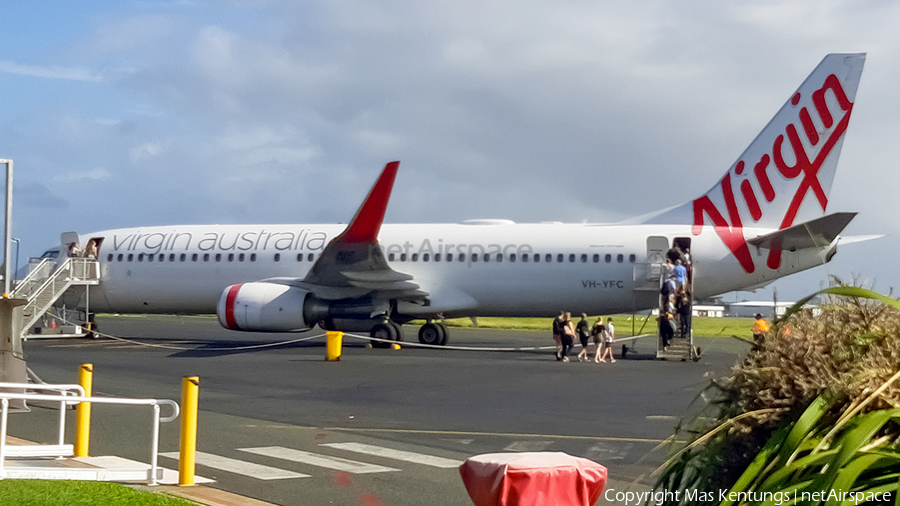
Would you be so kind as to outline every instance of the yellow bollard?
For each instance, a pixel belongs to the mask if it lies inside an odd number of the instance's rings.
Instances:
[[[327,331],[326,360],[329,361],[339,361],[340,359],[342,348],[342,339],[343,333],[339,331]]]
[[[89,451],[91,406],[89,402],[81,402],[76,407],[76,439],[74,447],[74,457],[88,457]],[[83,387],[86,397],[90,397],[92,393],[92,376],[93,368],[92,364],[82,364],[79,368],[79,384]]]
[[[194,481],[197,428],[199,377],[183,377],[183,388],[181,410],[181,431],[179,465],[179,486],[194,486]]]

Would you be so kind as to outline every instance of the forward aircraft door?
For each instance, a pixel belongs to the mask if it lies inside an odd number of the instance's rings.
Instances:
[[[634,263],[633,278],[633,299],[635,308],[655,307],[660,287],[660,278],[665,261],[665,257],[668,250],[668,239],[663,236],[649,236],[646,242],[646,257],[643,261]]]

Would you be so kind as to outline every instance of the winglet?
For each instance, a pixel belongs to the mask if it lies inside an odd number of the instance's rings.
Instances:
[[[388,163],[346,229],[337,239],[347,243],[376,242],[383,221],[395,178],[399,167],[399,160]]]

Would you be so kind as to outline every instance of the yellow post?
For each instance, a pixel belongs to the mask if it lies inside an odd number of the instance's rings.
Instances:
[[[327,331],[326,360],[329,361],[339,361],[340,359],[342,348],[342,339],[343,333],[339,331]]]
[[[74,456],[79,457],[87,457],[89,452],[90,427],[91,407],[90,402],[80,402],[76,408],[76,439],[74,447]],[[83,388],[87,397],[92,396],[92,376],[93,368],[92,364],[82,364],[79,368],[79,383]]]
[[[183,377],[183,388],[181,410],[181,431],[179,465],[179,486],[194,486],[195,460],[196,447],[199,383],[199,377]]]

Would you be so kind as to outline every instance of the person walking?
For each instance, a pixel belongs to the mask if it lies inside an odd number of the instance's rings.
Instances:
[[[607,321],[604,331],[603,350],[600,357],[600,362],[605,363],[607,355],[610,360],[610,363],[615,363],[616,361],[613,356],[612,349],[615,337],[615,329],[613,324],[613,320],[610,316]]]
[[[769,330],[769,325],[759,312],[756,316],[756,320],[753,327],[753,339],[756,344],[761,344]]]
[[[571,312],[565,312],[563,324],[561,328],[561,332],[560,336],[561,342],[561,351],[557,358],[567,363],[569,360],[567,356],[568,351],[573,347],[575,335],[575,331],[574,326],[571,320]]]
[[[587,350],[591,336],[590,325],[587,320],[587,315],[583,312],[577,326],[576,330],[581,346],[581,350],[578,355],[577,358],[579,362],[585,361],[589,361]]]
[[[562,347],[561,335],[562,333],[562,327],[564,323],[564,316],[565,314],[562,310],[559,315],[553,320],[552,325],[553,338],[556,346],[554,352],[558,360],[562,359],[561,358],[560,354]]]
[[[595,347],[594,362],[596,363],[600,363],[602,344],[606,327],[603,323],[603,316],[598,317],[591,329],[591,333]]]

